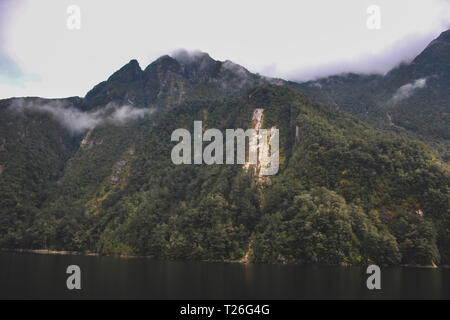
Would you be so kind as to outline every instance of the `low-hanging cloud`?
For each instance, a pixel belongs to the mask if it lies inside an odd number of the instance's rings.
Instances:
[[[67,31],[66,18],[67,1],[6,0],[12,5],[1,7],[0,14],[0,49],[27,74],[33,73],[39,76],[40,80],[16,84],[14,78],[9,76],[0,86],[0,97],[27,96],[56,97],[83,96],[97,84],[106,79],[116,70],[132,59],[137,59],[141,66],[145,66],[164,54],[171,52],[176,48],[183,47],[189,50],[198,49],[208,53],[217,60],[232,60],[254,73],[291,80],[306,81],[342,72],[384,73],[404,61],[410,61],[431,41],[448,28],[450,21],[448,0],[411,1],[405,0],[379,0],[374,3],[364,0],[332,1],[308,1],[230,0],[226,2],[205,0],[191,1],[175,0],[131,1],[85,0],[72,1],[81,7],[82,15],[81,30]],[[381,30],[368,30],[366,23],[368,18],[367,7],[373,3],[381,7]],[[117,37],[125,39],[124,44],[117,46]],[[39,39],[39,50],[36,50],[36,39]],[[149,18],[149,12],[155,13]],[[55,51],[55,43],[59,44]]]
[[[427,78],[422,78],[415,80],[416,81],[404,85],[399,88],[395,93],[392,98],[392,103],[396,103],[407,98],[408,98],[413,95],[416,90],[422,88],[426,87]]]
[[[137,108],[127,105],[121,107],[116,109],[113,113],[110,118],[110,120],[116,123],[123,123],[140,119],[153,112],[153,110],[151,109],[147,109]]]
[[[89,129],[101,124],[110,124],[117,125],[124,124],[131,121],[137,120],[153,113],[155,109],[139,108],[127,105],[120,106],[111,103],[101,109],[93,111],[83,111],[74,107],[71,103],[60,101],[37,102],[26,101],[26,99],[15,99],[10,106],[11,110],[18,112],[32,111],[39,112],[48,113],[58,122],[73,134],[81,134]]]
[[[381,52],[374,54],[362,54],[357,57],[349,59],[339,59],[335,60],[331,59],[318,65],[313,65],[299,69],[293,71],[283,75],[286,79],[299,82],[310,81],[333,75],[351,73],[374,74],[384,75],[396,67],[403,63],[410,63],[419,54],[424,50],[427,46],[438,34],[432,32],[420,35],[409,35],[397,41]],[[277,66],[272,64],[269,74],[277,74]]]

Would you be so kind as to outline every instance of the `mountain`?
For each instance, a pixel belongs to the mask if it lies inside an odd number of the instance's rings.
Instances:
[[[106,81],[94,87],[86,96],[86,108],[88,109],[107,104],[112,101],[120,103],[146,106],[162,104],[166,106],[178,103],[183,99],[196,98],[210,98],[239,96],[245,92],[246,88],[260,84],[282,82],[280,80],[265,78],[251,73],[244,68],[230,61],[221,62],[213,60],[208,54],[201,52],[189,53],[185,51],[180,51],[173,57],[163,56],[142,70],[136,60],[131,61],[114,74]]]
[[[163,56],[142,70],[134,59],[94,88],[83,98],[51,99],[19,98],[0,101],[0,247],[84,251],[112,254],[142,255],[168,259],[252,261],[265,263],[384,264],[448,264],[450,260],[449,167],[432,147],[401,130],[383,130],[344,112],[347,106],[318,102],[298,91],[313,87],[313,83],[299,84],[259,76],[234,63],[215,61],[206,54],[181,52],[172,57]],[[181,127],[193,133],[195,121],[202,121],[203,129],[217,128],[222,132],[230,128],[277,128],[280,132],[280,169],[278,175],[262,177],[257,166],[235,165],[174,165],[171,159],[171,150],[178,143],[171,141],[172,132]],[[380,83],[381,89],[387,81],[384,77],[353,75],[349,77],[331,77],[337,84],[343,101],[351,101],[356,111],[359,100],[369,99],[362,89],[370,83]],[[354,96],[348,99],[342,88],[349,86],[345,81],[355,83]]]
[[[434,40],[410,63],[403,63],[383,76],[373,75],[346,74],[333,76],[303,83],[299,85],[293,85],[298,89],[317,100],[326,103],[339,109],[350,113],[379,127],[392,127],[398,129],[405,129],[429,140],[435,141],[444,140],[447,144],[450,137],[449,115],[450,111],[450,30],[447,30]]]

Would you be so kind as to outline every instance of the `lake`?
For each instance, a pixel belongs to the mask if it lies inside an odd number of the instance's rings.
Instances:
[[[450,269],[436,269],[393,267],[381,269],[381,290],[368,290],[366,286],[367,275],[364,268],[356,267],[303,266],[291,265],[246,265],[234,263],[182,262],[174,261],[163,261],[141,258],[129,259],[110,257],[41,255],[29,253],[18,253],[0,252],[0,299],[202,299],[223,299],[227,300],[246,299],[418,299],[450,299]],[[66,270],[69,265],[78,265],[81,269],[81,290],[68,290],[66,286],[67,277]]]

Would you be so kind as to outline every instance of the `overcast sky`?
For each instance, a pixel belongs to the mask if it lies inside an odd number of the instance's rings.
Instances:
[[[113,72],[132,59],[137,59],[143,68],[160,56],[181,48],[208,52],[216,60],[232,60],[259,74],[296,80],[305,80],[342,72],[371,72],[384,73],[401,61],[410,60],[427,46],[429,42],[450,26],[450,0],[324,0],[304,1],[228,0],[224,1],[210,0],[130,0],[124,1],[94,0],[0,0],[0,98],[15,96],[35,96],[50,97],[83,96],[96,84],[108,78]],[[81,29],[71,30],[67,27],[68,5],[77,5],[81,12]],[[381,30],[370,30],[367,26],[369,5],[378,5],[381,11]]]

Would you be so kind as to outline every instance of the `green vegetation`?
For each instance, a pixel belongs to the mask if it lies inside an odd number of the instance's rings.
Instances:
[[[18,139],[22,132],[8,130],[8,122],[14,114],[3,107],[2,136],[8,141],[7,152],[0,152],[0,163],[6,163],[6,168],[0,177],[2,201],[0,247],[87,251],[105,254],[148,255],[164,259],[229,260],[248,259],[253,262],[282,263],[362,264],[372,262],[382,264],[414,264],[449,263],[449,169],[430,148],[418,141],[390,132],[382,132],[285,87],[260,86],[251,89],[241,98],[208,100],[192,98],[148,118],[120,125],[104,124],[95,128],[80,147],[81,137],[70,137],[46,114],[21,114],[15,120],[28,124],[27,138],[30,143],[14,144],[18,150],[12,149],[14,139]],[[254,108],[264,108],[264,127],[276,125],[280,130],[280,174],[260,183],[252,170],[246,171],[240,165],[173,165],[170,158],[172,130],[182,127],[193,130],[193,120],[202,120],[207,128],[249,128]],[[13,162],[21,171],[12,170]],[[33,127],[34,120],[40,125]]]
[[[448,160],[450,132],[449,120],[450,110],[450,30],[447,30],[425,48],[412,62],[402,64],[383,76],[377,75],[342,74],[299,84],[295,83],[289,83],[290,87],[298,90],[316,100],[332,107],[349,113],[380,128],[386,128],[390,127],[396,131],[405,132],[412,132],[429,143],[434,143],[445,150],[444,157]],[[401,99],[394,100],[393,98],[401,87],[412,84],[419,79],[425,81],[422,87],[411,90]]]
[[[85,98],[63,98],[63,104],[90,115],[100,111],[110,103],[157,110],[150,115],[125,122],[102,122],[83,134],[71,134],[45,109],[20,108],[20,104],[42,105],[53,101],[36,98],[0,100],[0,248],[13,248],[91,251],[106,254],[146,255],[164,259],[213,260],[235,260],[263,263],[382,264],[450,264],[450,182],[448,126],[449,100],[448,92],[449,34],[447,30],[410,64],[400,66],[384,76],[345,75],[299,84],[259,77],[232,63],[215,61],[205,54],[177,59],[165,55],[142,71],[136,61],[132,61],[89,92]],[[280,170],[277,176],[261,179],[252,168],[245,170],[242,165],[174,165],[171,160],[171,133],[178,128],[185,128],[192,132],[194,120],[202,120],[205,129],[251,128],[255,108],[264,108],[263,128],[275,126],[280,130]],[[427,78],[426,86],[408,97],[394,104],[391,99],[400,87],[419,78]]]

